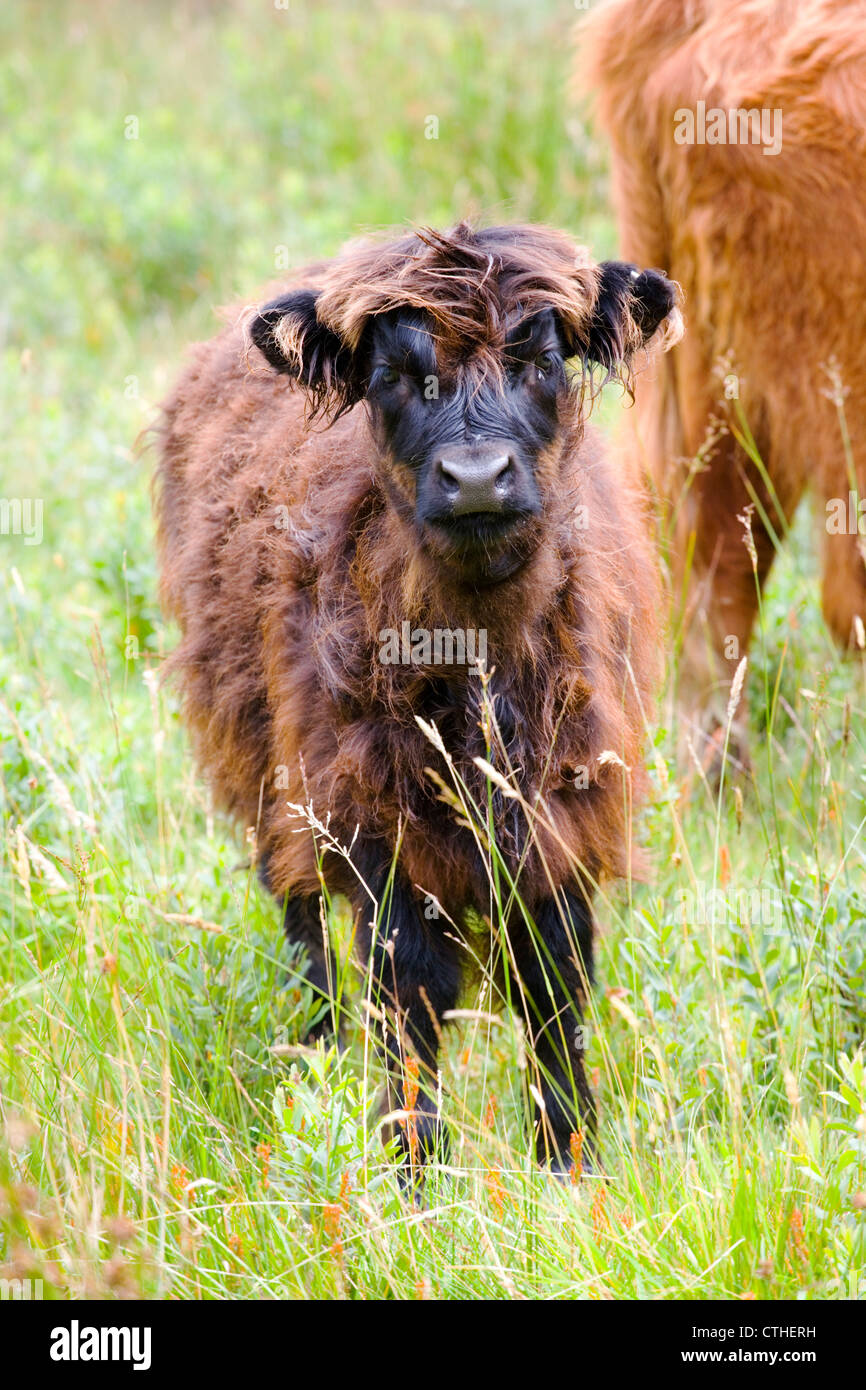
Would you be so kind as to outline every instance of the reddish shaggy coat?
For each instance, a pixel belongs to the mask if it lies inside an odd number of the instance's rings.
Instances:
[[[680,347],[637,392],[642,431],[651,468],[672,515],[674,567],[680,581],[691,565],[689,664],[701,702],[720,680],[722,705],[732,673],[748,645],[758,602],[752,564],[739,517],[752,502],[758,577],[763,581],[805,487],[811,486],[824,504],[866,492],[866,336],[862,321],[866,271],[866,6],[858,0],[609,0],[581,30],[579,64],[612,144],[614,188],[624,254],[664,266],[683,286],[690,331]],[[862,533],[834,534],[831,515],[823,516],[823,614],[841,644],[857,641],[857,620],[866,620],[866,571]],[[736,143],[682,143],[684,110],[697,114],[701,101],[706,111],[764,111],[780,140],[759,140],[751,117],[752,140]],[[744,437],[744,417],[769,478],[769,486],[732,429]],[[840,407],[842,402],[854,451],[849,464]]]

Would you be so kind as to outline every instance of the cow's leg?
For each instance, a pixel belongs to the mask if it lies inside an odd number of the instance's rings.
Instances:
[[[334,950],[327,944],[321,896],[317,894],[276,894],[269,880],[267,858],[263,857],[259,863],[259,876],[265,887],[274,894],[282,909],[282,923],[287,940],[292,944],[301,946],[306,957],[304,981],[311,989],[317,1002],[321,1005],[314,1022],[303,1037],[305,1042],[314,1043],[321,1038],[327,1041],[338,1039],[340,1030],[336,1023],[334,994],[337,964]]]
[[[509,965],[512,983],[512,1003],[522,1011],[532,1046],[535,1086],[541,1101],[534,1101],[536,1148],[539,1161],[550,1165],[556,1172],[565,1172],[572,1168],[576,1145],[580,1144],[583,1166],[591,1167],[595,1144],[595,1103],[585,1074],[583,1009],[592,980],[593,926],[591,911],[585,897],[577,890],[561,889],[557,897],[547,898],[537,907],[531,927],[524,920],[509,927]]]
[[[360,940],[368,970],[369,999],[379,1044],[387,1070],[389,1108],[409,1112],[396,1128],[409,1173],[442,1147],[443,1136],[437,1101],[437,1066],[443,1013],[455,1006],[461,979],[457,943],[444,934],[438,922],[425,920],[419,900],[398,868],[392,876],[385,867],[364,876],[376,900],[376,911],[366,894],[360,906]]]
[[[860,534],[860,524],[866,532],[866,523],[861,519],[857,505],[859,498],[866,497],[866,484],[863,490],[850,499],[847,491],[841,493],[841,499],[827,499],[827,503],[841,501],[848,530],[844,532],[829,530],[829,513],[825,512],[828,526],[823,543],[822,610],[826,621],[836,640],[844,647],[857,651],[861,638],[856,619],[866,626],[866,534]]]
[[[687,509],[694,535],[684,537],[684,551],[688,554],[694,539],[693,564],[689,597],[690,615],[681,670],[681,690],[696,697],[713,719],[723,721],[732,678],[743,656],[747,655],[759,603],[758,590],[768,578],[774,557],[772,538],[755,510],[751,516],[752,553],[742,520],[751,501],[742,473],[742,454],[728,436],[720,442],[707,472],[697,475],[692,484],[691,507]],[[761,499],[778,532],[783,528],[768,497]],[[758,478],[752,481],[759,496],[765,491]]]
[[[775,556],[775,539],[760,515],[762,510],[779,540],[795,511],[803,487],[795,480],[775,479],[775,497],[731,436],[721,438],[706,471],[695,476],[679,533],[675,571],[689,554],[693,557],[686,611],[683,617],[683,646],[677,695],[688,721],[686,730],[708,772],[718,778],[732,679],[743,657],[747,655],[759,606],[759,593],[765,589]],[[730,733],[729,757],[747,762],[747,723],[745,699],[741,699]],[[750,516],[749,534],[741,518]],[[759,499],[760,508],[752,505],[753,494]]]

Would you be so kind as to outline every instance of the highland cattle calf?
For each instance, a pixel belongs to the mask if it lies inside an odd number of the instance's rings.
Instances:
[[[658,589],[644,502],[625,461],[614,466],[584,419],[594,375],[625,377],[645,344],[677,336],[676,288],[661,274],[618,263],[597,264],[564,234],[537,226],[473,230],[463,223],[447,235],[426,231],[350,247],[333,261],[307,270],[212,342],[199,347],[165,411],[156,488],[163,596],[183,635],[170,662],[199,759],[223,807],[256,834],[261,877],[284,906],[286,932],[309,953],[308,980],[326,998],[335,970],[323,932],[320,877],[355,906],[360,955],[377,991],[392,1104],[401,1104],[401,1065],[411,1053],[422,1084],[411,1132],[423,1157],[434,1147],[440,1124],[434,1093],[441,1022],[457,1002],[463,954],[456,936],[466,918],[496,920],[488,834],[507,875],[503,979],[524,1015],[538,1068],[537,1153],[560,1169],[569,1166],[571,1135],[592,1128],[593,1107],[583,1068],[578,1012],[592,968],[591,894],[599,879],[628,869],[631,808],[641,789],[640,755],[658,667]],[[321,865],[312,834],[289,812],[307,806],[329,831]],[[469,815],[454,815],[429,769],[451,787],[459,778]]]
[[[696,708],[723,707],[732,675],[748,646],[758,606],[757,581],[763,585],[804,489],[811,488],[820,500],[823,558],[823,612],[840,644],[862,646],[866,608],[866,447],[866,336],[862,316],[866,271],[866,7],[858,0],[609,0],[580,30],[577,50],[582,85],[596,96],[603,131],[609,136],[623,255],[665,267],[683,287],[689,333],[655,376],[638,386],[638,415],[652,472],[669,509],[677,593],[688,589],[685,676]],[[752,529],[754,551],[744,532],[743,517]]]

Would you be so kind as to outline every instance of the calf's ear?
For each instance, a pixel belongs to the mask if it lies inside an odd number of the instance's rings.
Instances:
[[[309,393],[315,410],[324,409],[331,413],[340,413],[355,403],[363,393],[355,366],[354,354],[333,331],[319,320],[316,310],[318,290],[304,288],[293,290],[261,307],[247,322],[250,340],[276,371],[291,376]]]
[[[589,343],[582,349],[585,359],[612,372],[621,366],[630,367],[635,351],[647,344],[660,327],[664,326],[661,343],[665,351],[682,337],[683,327],[679,306],[681,292],[678,285],[658,270],[640,270],[627,262],[609,261],[601,263],[597,295],[590,324]]]

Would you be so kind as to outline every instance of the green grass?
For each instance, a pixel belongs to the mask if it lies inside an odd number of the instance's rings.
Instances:
[[[247,846],[213,812],[189,759],[172,700],[152,679],[174,638],[157,613],[147,464],[131,449],[192,339],[212,331],[214,307],[274,276],[278,259],[326,255],[362,226],[451,221],[466,212],[544,220],[573,229],[601,255],[614,249],[602,154],[567,95],[571,9],[562,5],[272,5],[250,2],[220,5],[4,7],[0,179],[11,203],[2,227],[3,495],[43,499],[43,543],[0,535],[3,586],[0,672],[4,853],[0,883],[0,1262],[3,1274],[42,1277],[47,1293],[144,1296],[840,1298],[865,1293],[866,1073],[864,1066],[866,699],[862,669],[840,660],[820,619],[809,520],[803,513],[766,596],[748,684],[756,784],[714,793],[673,759],[677,732],[670,717],[654,732],[654,794],[640,830],[654,865],[650,883],[625,885],[599,904],[602,937],[588,1061],[597,1083],[606,1178],[561,1185],[536,1170],[519,1114],[528,1078],[519,1026],[485,986],[447,1038],[441,1084],[455,1142],[449,1171],[432,1171],[423,1209],[404,1201],[374,1113],[379,1076],[360,1017],[362,983],[350,967],[344,980],[350,1046],[341,1058],[293,1052],[313,1007],[246,864]],[[739,913],[689,908],[722,886]],[[349,923],[335,910],[331,926],[345,947]],[[424,139],[427,116],[439,116],[439,140]],[[138,118],[138,140],[123,138],[128,116]]]

